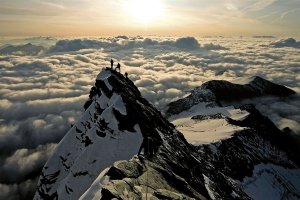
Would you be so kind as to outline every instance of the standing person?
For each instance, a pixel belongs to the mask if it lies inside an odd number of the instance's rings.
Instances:
[[[118,68],[119,70],[120,73],[121,71],[120,69],[121,67],[120,63],[118,63],[116,68],[116,72]]]
[[[129,73],[125,72],[125,78],[128,79],[128,74]]]
[[[112,58],[110,61],[111,65],[111,69],[113,69],[113,66],[114,62]]]
[[[148,136],[145,136],[138,152],[138,156],[139,154],[140,156],[143,149],[143,155],[145,156],[149,156],[149,142],[148,138],[149,140]]]

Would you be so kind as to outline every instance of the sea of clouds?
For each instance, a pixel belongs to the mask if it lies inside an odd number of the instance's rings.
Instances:
[[[206,81],[214,79],[226,80],[236,82],[257,75],[279,84],[283,84],[293,89],[300,94],[300,42],[292,38],[280,40],[272,38],[234,38],[212,37],[203,38],[185,37],[180,38],[166,37],[135,37],[119,36],[104,38],[63,38],[39,37],[22,39],[18,38],[0,38],[0,199],[24,199],[32,197],[40,171],[56,145],[67,132],[72,124],[82,115],[84,102],[87,100],[90,89],[94,85],[95,78],[102,68],[110,66],[109,61],[112,57],[116,62],[120,62],[122,73],[126,72],[139,88],[144,97],[163,111],[168,103],[184,96],[192,89]],[[290,127],[296,134],[300,134],[300,99],[297,95],[289,98],[278,98],[268,97],[249,100],[245,103],[255,103],[258,109],[271,118],[279,128]]]

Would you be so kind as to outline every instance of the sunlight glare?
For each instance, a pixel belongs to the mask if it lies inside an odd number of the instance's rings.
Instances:
[[[162,16],[162,4],[161,0],[132,0],[128,3],[127,7],[127,11],[131,13],[129,14],[139,21],[145,24],[149,24],[152,23],[160,17]]]

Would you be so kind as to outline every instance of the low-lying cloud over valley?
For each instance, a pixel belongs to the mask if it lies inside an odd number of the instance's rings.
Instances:
[[[56,145],[69,129],[82,114],[84,102],[88,99],[88,95],[97,75],[101,69],[108,66],[111,58],[122,64],[121,73],[129,73],[129,77],[138,86],[143,96],[162,111],[166,109],[167,104],[188,94],[190,90],[209,80],[216,79],[236,82],[257,75],[279,84],[285,85],[300,93],[300,54],[299,41],[292,39],[277,40],[276,38],[227,38],[219,37],[203,38],[185,37],[181,38],[163,37],[137,37],[117,36],[119,37],[97,38],[37,38],[6,40],[0,40],[0,159],[0,199],[14,199],[30,197],[36,186],[37,177],[39,172]],[[269,97],[250,100],[243,103],[253,103],[280,128],[290,127],[296,134],[300,134],[300,99],[298,94],[293,97],[284,99],[275,97]]]

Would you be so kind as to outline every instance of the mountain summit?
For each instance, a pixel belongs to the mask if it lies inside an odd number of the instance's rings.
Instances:
[[[149,194],[160,194],[159,190],[163,188],[167,191],[185,194],[194,197],[203,197],[193,188],[197,186],[201,188],[204,193],[205,189],[202,177],[193,178],[193,174],[191,174],[188,165],[197,165],[197,159],[193,157],[191,148],[184,138],[182,134],[177,131],[174,126],[163,117],[159,111],[143,98],[138,90],[132,82],[113,70],[105,69],[98,75],[95,85],[92,89],[89,100],[86,105],[87,109],[82,117],[72,128],[61,141],[52,156],[46,164],[41,175],[35,199],[90,199],[101,196],[105,199],[127,194],[135,198],[141,198],[145,193],[147,184]],[[144,138],[151,138],[157,146],[157,155],[147,162],[143,158],[135,156],[143,142]],[[135,178],[135,181],[122,180],[126,178]],[[153,146],[153,142],[148,142],[148,146]],[[161,182],[156,182],[157,177]],[[174,173],[172,169],[179,172]]]
[[[279,197],[295,199],[300,197],[299,184],[300,171],[299,166],[299,157],[292,150],[295,145],[290,137],[282,132],[268,119],[260,114],[254,107],[249,105],[238,108],[227,107],[222,108],[215,104],[207,105],[207,101],[198,98],[198,110],[186,110],[173,115],[169,118],[174,124],[170,123],[156,108],[143,98],[133,82],[116,71],[106,68],[101,71],[96,80],[95,86],[91,90],[89,98],[85,105],[85,111],[81,119],[75,124],[61,141],[43,169],[34,199],[164,199],[247,199],[260,197],[260,190],[254,185],[267,185],[272,188],[275,183],[274,190]],[[202,138],[200,129],[217,122],[229,128],[231,133],[226,132],[226,137],[214,137],[214,141],[198,143],[193,143],[186,134],[190,134],[190,129],[197,128],[198,133],[192,137]],[[141,149],[143,154],[137,155]],[[225,133],[220,131],[218,136]],[[215,98],[212,94],[208,98]]]
[[[284,86],[273,83],[269,81],[258,76],[253,76],[247,83],[243,84],[237,84],[222,80],[213,80],[206,82],[199,87],[194,88],[190,95],[185,98],[170,103],[166,114],[168,116],[179,113],[192,107],[200,102],[209,102],[221,105],[220,101],[227,101],[231,102],[250,98],[266,96],[277,96],[284,97],[296,94],[294,91]]]

